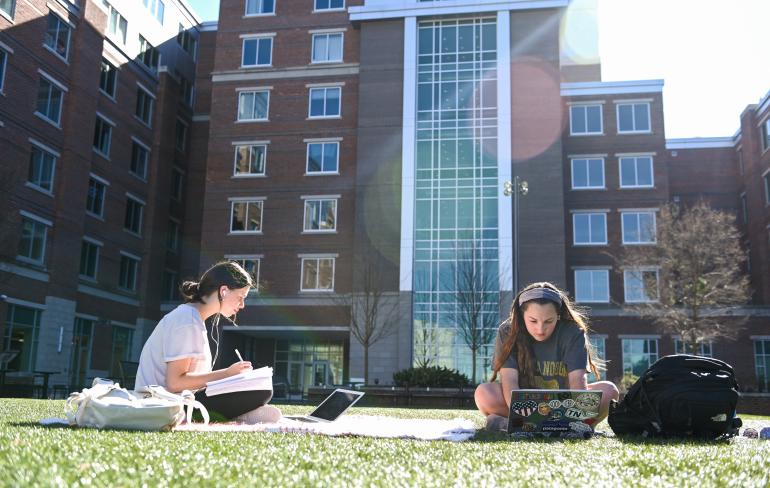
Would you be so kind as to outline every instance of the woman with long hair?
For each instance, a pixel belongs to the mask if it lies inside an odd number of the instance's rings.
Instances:
[[[226,418],[248,423],[275,422],[281,418],[281,411],[267,403],[272,397],[272,390],[242,391],[211,396],[206,395],[206,383],[235,375],[253,369],[250,361],[237,361],[225,369],[212,370],[215,363],[219,345],[219,333],[218,324],[220,316],[231,317],[243,308],[250,289],[255,286],[250,275],[237,263],[223,260],[207,270],[198,281],[185,281],[180,288],[185,302],[164,316],[155,328],[145,344],[140,357],[136,380],[136,389],[149,385],[160,385],[172,392],[194,391],[196,397],[208,410],[216,412]],[[212,316],[211,336],[216,344],[216,352],[212,361],[206,323]]]
[[[490,382],[479,385],[475,392],[476,405],[487,418],[487,426],[491,429],[504,429],[507,423],[511,391],[521,389],[545,389],[598,390],[603,392],[598,421],[607,417],[610,400],[619,398],[618,388],[613,383],[605,380],[587,384],[586,373],[589,368],[597,377],[604,364],[595,358],[588,336],[589,331],[586,318],[572,303],[566,293],[548,282],[528,284],[514,299],[509,317],[498,329],[493,364],[493,372]],[[500,382],[495,382],[499,375]]]

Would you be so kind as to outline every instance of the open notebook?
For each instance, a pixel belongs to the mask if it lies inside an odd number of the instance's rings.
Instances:
[[[212,396],[241,391],[264,390],[272,390],[272,383],[273,369],[270,367],[264,367],[255,369],[219,380],[208,382],[206,388],[206,396]]]

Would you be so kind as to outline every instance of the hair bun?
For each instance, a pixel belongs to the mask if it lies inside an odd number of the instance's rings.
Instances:
[[[199,296],[199,283],[192,281],[186,281],[181,284],[180,291],[183,297],[188,301],[195,301]]]

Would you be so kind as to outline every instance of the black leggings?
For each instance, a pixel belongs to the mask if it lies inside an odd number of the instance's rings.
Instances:
[[[204,405],[207,410],[216,412],[229,419],[231,419],[262,406],[269,402],[273,394],[273,390],[256,390],[227,393],[213,396],[206,396],[205,389],[197,391],[194,398]]]

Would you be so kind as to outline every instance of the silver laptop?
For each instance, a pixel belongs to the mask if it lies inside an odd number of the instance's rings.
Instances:
[[[364,392],[354,391],[342,389],[336,389],[313,410],[309,415],[299,416],[285,416],[285,418],[304,422],[333,422],[360,399],[364,394]]]

